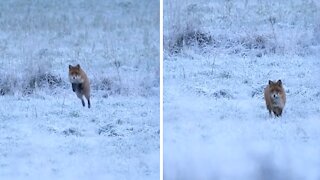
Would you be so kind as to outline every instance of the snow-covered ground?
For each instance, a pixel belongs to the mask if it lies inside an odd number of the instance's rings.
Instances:
[[[159,72],[159,2],[153,0],[149,1],[120,0],[114,1],[95,0],[91,1],[53,1],[49,0],[37,1],[10,0],[0,2],[0,90],[2,106],[0,108],[0,179],[159,179]],[[72,91],[71,86],[68,81],[68,64],[74,65],[79,63],[86,72],[91,82],[91,109],[82,107],[81,102]]]
[[[142,97],[114,97],[104,98],[98,95],[92,99],[92,109],[83,108],[74,95],[69,92],[65,92],[56,96],[49,96],[45,94],[29,97],[6,96],[0,97],[1,101],[5,103],[0,110],[1,118],[0,155],[1,179],[93,179],[138,179],[159,179],[159,106],[158,98],[147,99]]]
[[[320,58],[317,26],[319,25],[319,2],[307,1],[274,2],[250,1],[241,2],[231,1],[212,1],[208,3],[189,0],[176,11],[171,10],[179,1],[166,2],[164,8],[168,12],[165,16],[165,33],[164,82],[164,179],[270,179],[308,179],[312,180],[320,178],[320,82]],[[270,118],[264,102],[263,91],[269,80],[277,80],[282,79],[287,95],[287,102],[282,118]],[[190,45],[186,41],[188,34],[184,34],[184,41],[179,52],[170,52],[174,38],[185,32],[179,28],[188,23],[185,19],[189,15],[193,21],[202,25],[193,27],[197,30],[208,33],[215,41],[208,45],[199,47]],[[256,48],[247,47],[253,35],[263,37],[263,47],[258,40]],[[269,15],[276,16],[279,21],[274,24],[276,43],[271,26],[267,26]],[[302,36],[296,36],[298,32],[305,35],[305,45],[301,45]],[[250,32],[242,42],[237,40],[242,39],[245,31]],[[287,19],[296,16],[296,25]],[[171,29],[166,30],[166,26],[177,27],[175,31]],[[304,6],[310,7],[302,11],[297,11]],[[243,20],[242,24],[238,24],[236,20]],[[228,19],[221,22],[219,17]],[[229,16],[222,16],[229,11]],[[184,13],[181,17],[175,14]],[[244,16],[245,12],[252,16]],[[309,11],[312,4],[313,12]],[[226,22],[230,18],[230,25]]]

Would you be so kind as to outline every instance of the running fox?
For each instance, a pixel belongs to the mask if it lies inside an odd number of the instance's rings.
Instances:
[[[85,96],[88,102],[88,108],[92,107],[91,106],[90,101],[90,83],[88,78],[86,74],[81,68],[79,64],[78,64],[75,66],[69,65],[69,79],[72,85],[72,91],[76,93],[77,97],[81,99],[82,105],[85,106],[85,102],[84,101],[83,96]]]
[[[282,115],[282,112],[286,102],[286,96],[284,88],[283,88],[281,80],[279,80],[276,82],[269,80],[269,84],[268,85],[265,89],[264,92],[264,96],[266,103],[266,105],[270,115],[271,116],[273,112],[276,117],[278,117]]]

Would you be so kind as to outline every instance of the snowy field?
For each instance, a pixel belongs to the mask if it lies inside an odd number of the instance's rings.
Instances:
[[[102,0],[86,1],[53,1],[49,0],[37,1],[10,0],[0,2],[0,99],[3,104],[0,109],[0,179],[159,179],[159,49],[159,1],[140,1],[128,0],[106,1]],[[72,91],[71,86],[68,81],[68,64],[75,65],[79,63],[85,71],[91,81],[91,109],[82,107],[81,102]]]
[[[320,82],[320,52],[319,29],[320,10],[319,3],[315,1],[214,1],[208,2],[190,0],[178,7],[179,1],[165,1],[164,8],[165,13],[164,20],[165,49],[164,66],[164,176],[165,180],[174,179],[216,179],[227,180],[231,179],[256,180],[271,179],[275,180],[292,179],[304,179],[313,180],[320,179]],[[287,102],[282,118],[270,118],[264,102],[263,91],[269,80],[277,80],[282,79],[287,95]]]

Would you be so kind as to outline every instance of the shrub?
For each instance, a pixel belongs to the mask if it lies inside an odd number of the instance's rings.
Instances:
[[[17,85],[17,81],[14,77],[10,76],[11,77],[7,76],[1,76],[2,78],[0,80],[0,94],[1,96],[5,95],[12,94],[14,93],[14,89],[15,89]]]
[[[36,88],[44,88],[48,87],[51,89],[59,87],[63,85],[64,83],[61,78],[62,77],[55,75],[50,74],[52,73],[41,73],[37,74],[34,74],[28,77],[30,78],[27,79],[22,81],[27,82],[22,84],[22,91],[24,95],[32,94]]]
[[[212,36],[208,33],[206,33],[202,32],[198,30],[196,31],[186,31],[186,32],[179,35],[173,40],[173,43],[169,43],[169,47],[170,53],[179,53],[185,45],[186,46],[198,46],[203,48],[204,47],[213,43],[213,40]]]

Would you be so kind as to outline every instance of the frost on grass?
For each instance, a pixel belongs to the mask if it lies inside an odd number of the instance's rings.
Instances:
[[[87,1],[55,1],[47,0],[41,1],[33,0],[29,1],[12,0],[0,3],[0,97],[2,104],[0,108],[0,179],[77,179],[159,179],[159,51],[159,3],[153,0],[144,2],[128,0],[110,1],[99,0]],[[91,82],[91,91],[92,109],[83,108],[80,101],[72,90],[68,78],[68,64],[74,65],[80,64],[87,74]]]
[[[158,3],[154,1],[135,3],[131,1],[119,1],[110,3],[99,0],[88,2],[59,2],[45,1],[36,3],[32,1],[24,2],[14,0],[3,4],[0,8],[2,15],[0,22],[1,48],[0,75],[18,80],[17,87],[12,87],[13,91],[19,93],[32,88],[42,82],[34,81],[50,81],[45,84],[50,86],[54,83],[63,88],[68,81],[67,73],[69,64],[80,64],[88,75],[92,82],[92,86],[99,90],[105,87],[106,78],[109,82],[105,90],[112,94],[136,95],[155,94],[156,87],[151,81],[159,78],[159,23]],[[151,82],[145,86],[152,86],[151,93],[145,92],[142,82]],[[145,81],[146,77],[152,79]],[[49,73],[51,77],[47,77]]]
[[[254,1],[246,1],[238,2],[230,0],[209,1],[209,2],[203,0],[199,2],[192,0],[182,2],[177,0],[164,2],[164,34],[165,40],[164,45],[164,49],[171,54],[176,54],[191,47],[200,47],[200,51],[209,52],[222,51],[226,54],[236,54],[240,56],[248,56],[253,55],[259,57],[272,54],[295,54],[305,56],[315,52],[314,45],[319,46],[319,24],[318,20],[320,16],[319,9],[319,3],[315,1],[304,1],[284,2],[270,1],[266,2]]]
[[[319,179],[320,147],[319,119],[320,115],[319,84],[320,71],[318,34],[320,11],[320,4],[315,1],[296,1],[292,2],[280,1],[213,1],[198,1],[190,0],[182,2],[176,1],[164,1],[164,46],[165,50],[164,59],[164,179],[242,179],[246,180],[255,179]],[[282,80],[287,96],[287,101],[282,118],[270,118],[263,97],[263,91],[269,80],[278,80]],[[200,32],[211,38],[210,43],[201,46],[196,38],[187,38],[189,32]],[[194,42],[189,43],[190,39]]]

